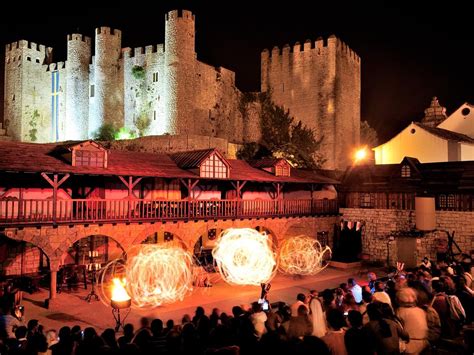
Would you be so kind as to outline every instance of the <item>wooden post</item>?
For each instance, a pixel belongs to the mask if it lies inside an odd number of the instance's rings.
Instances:
[[[133,181],[133,177],[131,176],[128,177],[128,181],[123,177],[122,176],[118,176],[118,177],[127,188],[128,190],[128,218],[130,221],[132,216],[131,213],[132,201],[133,193],[133,189],[142,179],[142,177],[138,177],[135,181]]]
[[[65,174],[58,182],[58,174],[54,174],[53,177],[53,181],[46,173],[42,172],[41,175],[53,188],[53,222],[55,225],[57,218],[57,193],[58,187],[62,185],[70,176],[70,174]]]
[[[50,290],[49,299],[55,299],[57,296],[57,271],[55,270],[51,270],[50,273]]]

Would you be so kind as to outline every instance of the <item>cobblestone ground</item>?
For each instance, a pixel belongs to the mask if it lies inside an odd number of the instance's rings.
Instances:
[[[91,326],[100,332],[109,327],[114,327],[115,323],[111,308],[106,306],[100,301],[92,300],[90,304],[84,300],[89,290],[82,290],[71,292],[66,291],[58,295],[58,299],[50,309],[44,308],[44,301],[48,296],[48,290],[42,289],[32,295],[25,293],[23,297],[23,304],[25,308],[25,320],[38,319],[44,326],[46,330],[51,329],[59,330],[61,326],[67,325],[72,326],[77,324],[83,328]],[[150,310],[132,309],[126,321],[138,326],[141,317],[159,318],[163,320],[173,319],[176,323],[180,323],[183,315],[187,313],[192,316],[197,306],[202,305],[208,315],[215,306],[222,311],[231,314],[231,306],[251,303],[260,297],[260,286],[230,286],[220,279],[211,287],[198,287],[182,301],[166,305]],[[278,275],[271,282],[272,286],[269,295],[270,302],[283,301],[289,303],[294,303],[297,293],[307,293],[312,289],[321,290],[337,287],[341,282],[346,282],[348,277],[357,277],[361,283],[365,283],[366,279],[360,279],[356,269],[341,269],[327,268],[317,275],[310,277],[294,277]]]

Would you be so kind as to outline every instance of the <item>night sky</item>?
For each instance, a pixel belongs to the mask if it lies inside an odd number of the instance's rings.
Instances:
[[[344,41],[362,58],[362,117],[376,129],[382,141],[391,137],[408,123],[423,118],[423,111],[429,104],[432,96],[437,96],[450,113],[466,101],[474,104],[474,26],[473,21],[474,5],[453,1],[443,2],[447,5],[437,5],[433,2],[413,1],[408,2],[358,1],[347,2],[333,1],[284,1],[284,6],[272,1],[219,1],[201,0],[188,3],[172,1],[113,1],[111,6],[88,6],[87,2],[47,1],[29,7],[26,2],[18,2],[19,7],[16,11],[4,10],[0,24],[1,66],[1,95],[3,99],[3,68],[5,44],[21,39],[28,40],[54,47],[54,61],[65,60],[66,34],[77,32],[93,37],[94,27],[109,26],[122,30],[123,38],[122,47],[137,47],[164,42],[164,16],[167,10],[187,8],[196,14],[196,48],[198,59],[212,65],[225,67],[236,72],[237,86],[244,91],[258,91],[260,87],[260,53],[262,49],[315,39],[320,36],[327,37],[333,33]],[[70,5],[77,7],[74,12],[66,9]],[[149,9],[147,4],[153,4],[154,9]]]

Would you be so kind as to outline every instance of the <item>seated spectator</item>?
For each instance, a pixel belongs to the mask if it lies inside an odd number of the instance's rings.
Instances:
[[[255,334],[259,339],[266,331],[265,323],[267,320],[267,316],[263,310],[262,309],[262,305],[257,302],[253,302],[252,305],[252,314],[250,315],[250,319],[254,327]]]

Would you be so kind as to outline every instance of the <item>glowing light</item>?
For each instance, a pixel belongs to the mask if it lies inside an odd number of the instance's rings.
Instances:
[[[258,285],[270,281],[275,275],[277,268],[277,263],[275,255],[272,250],[272,242],[268,235],[249,228],[235,229],[231,228],[222,232],[217,241],[212,253],[223,279],[230,284],[243,285]]]
[[[331,254],[331,249],[327,246],[323,248],[319,242],[313,238],[306,236],[297,236],[286,239],[281,245],[279,256],[279,269],[285,273],[295,275],[315,275],[325,268],[329,264],[323,265],[325,254],[328,253],[330,258]]]
[[[367,157],[367,151],[366,147],[364,147],[356,151],[355,156],[355,161],[357,162],[363,160]]]
[[[130,139],[136,138],[136,135],[132,132],[127,129],[128,128],[123,127],[119,129],[117,133],[114,134],[114,138],[117,140]]]
[[[131,297],[135,306],[140,307],[155,307],[165,303],[171,303],[183,299],[187,292],[192,290],[192,256],[187,252],[181,248],[171,245],[141,245],[128,252],[128,258],[126,268],[127,290]]]
[[[120,280],[119,278],[115,278],[111,281],[113,281],[112,292],[111,300],[114,301],[118,302],[123,301],[127,301],[131,299],[126,290],[124,286],[125,286],[126,282],[125,279]]]

